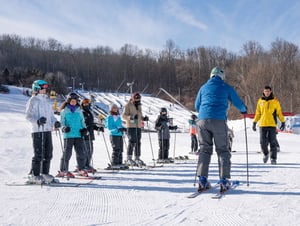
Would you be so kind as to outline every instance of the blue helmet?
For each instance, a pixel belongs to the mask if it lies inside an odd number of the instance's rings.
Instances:
[[[211,72],[210,77],[211,78],[215,76],[219,76],[223,81],[225,78],[225,73],[220,67],[216,67],[214,68],[213,68]]]
[[[37,92],[42,89],[47,89],[49,86],[47,82],[43,80],[35,80],[32,85],[32,91]]]

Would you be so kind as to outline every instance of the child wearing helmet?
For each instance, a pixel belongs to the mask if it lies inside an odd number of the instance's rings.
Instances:
[[[112,150],[112,154],[111,165],[106,169],[128,169],[128,166],[123,165],[123,134],[126,130],[127,129],[123,127],[122,122],[119,111],[119,107],[115,104],[111,104],[109,114],[105,121],[105,124],[108,130],[109,130],[110,140],[113,151]]]
[[[71,177],[71,178],[75,177],[69,170],[69,161],[71,157],[73,147],[74,147],[76,154],[77,165],[79,174],[82,176],[89,176],[85,169],[86,155],[84,148],[84,136],[87,135],[87,131],[85,122],[83,114],[78,103],[79,99],[78,95],[75,93],[71,93],[67,96],[67,100],[62,105],[60,109],[61,113],[60,115],[61,117],[62,130],[64,139],[64,150],[63,154],[61,158],[60,166],[60,170],[57,177]]]
[[[94,130],[103,131],[104,131],[104,127],[103,126],[99,126],[94,123],[94,116],[91,110],[90,105],[90,101],[88,98],[84,98],[81,102],[80,104],[84,118],[86,126],[88,131],[87,135],[84,136],[84,147],[86,151],[86,155],[85,168],[88,172],[92,173],[96,171],[92,165],[93,147],[93,142],[95,139]]]
[[[176,130],[177,128],[177,126],[173,126],[169,125],[169,119],[167,115],[167,109],[163,107],[160,111],[160,114],[157,119],[155,123],[155,129],[156,129],[158,133],[158,137],[159,149],[158,158],[157,162],[160,163],[168,163],[173,162],[169,157],[170,137],[170,130]]]
[[[53,153],[52,134],[51,134],[53,127],[57,130],[60,126],[60,122],[55,118],[52,106],[46,93],[47,89],[49,86],[47,82],[43,80],[35,80],[32,85],[32,96],[28,101],[26,107],[26,118],[32,125],[32,134],[34,154],[31,165],[31,175],[29,179],[29,183],[37,184],[48,183],[53,182],[54,178],[53,176],[49,174],[51,158]]]

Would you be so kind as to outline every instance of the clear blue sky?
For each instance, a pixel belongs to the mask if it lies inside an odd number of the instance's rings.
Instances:
[[[266,49],[270,49],[270,44],[278,37],[300,46],[300,1],[296,0],[174,0],[0,0],[0,34],[15,34],[25,37],[32,37],[42,39],[54,38],[63,44],[70,44],[74,47],[84,47],[111,46],[115,51],[126,44],[131,44],[143,49],[162,50],[165,46],[167,40],[172,39],[179,48],[183,50],[190,48],[202,46],[209,47],[222,47],[237,53],[247,41],[257,41]]]

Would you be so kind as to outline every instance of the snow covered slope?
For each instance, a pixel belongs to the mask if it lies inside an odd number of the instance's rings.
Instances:
[[[251,130],[252,121],[247,119],[247,135],[248,141],[250,186],[247,186],[246,147],[243,120],[228,122],[235,133],[232,157],[232,180],[240,180],[241,185],[220,200],[210,199],[217,189],[204,193],[194,199],[187,199],[186,196],[195,190],[194,184],[197,156],[189,155],[190,147],[190,138],[188,133],[171,134],[171,141],[170,156],[188,155],[190,160],[181,161],[158,168],[146,170],[137,169],[126,171],[110,173],[102,169],[107,166],[108,158],[107,152],[112,153],[107,132],[98,134],[94,143],[95,149],[93,161],[95,167],[99,169],[98,175],[102,176],[102,180],[93,181],[89,187],[63,188],[33,186],[19,187],[9,187],[4,183],[15,181],[24,181],[29,170],[33,151],[29,124],[26,122],[24,113],[27,97],[16,94],[0,94],[0,210],[0,225],[23,226],[91,225],[133,225],[137,226],[160,225],[244,225],[291,225],[295,226],[300,224],[300,183],[298,179],[300,167],[299,135],[279,133],[278,137],[281,147],[277,165],[263,164],[259,146],[259,134]],[[142,133],[142,158],[149,164],[153,164],[152,159],[157,157],[158,151],[157,135],[153,133]],[[59,163],[62,152],[58,133],[53,132],[53,140],[54,150],[50,173],[55,174],[59,168]],[[214,154],[211,161],[209,179],[214,185],[218,179],[218,171],[216,155]],[[71,169],[76,167],[74,152],[70,164]],[[86,180],[70,179],[71,182]],[[106,150],[105,141],[109,146]]]

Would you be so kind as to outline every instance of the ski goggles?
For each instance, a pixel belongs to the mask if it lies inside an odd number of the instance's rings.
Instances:
[[[44,89],[48,89],[50,87],[49,84],[43,84],[39,86],[41,87],[39,88]]]

